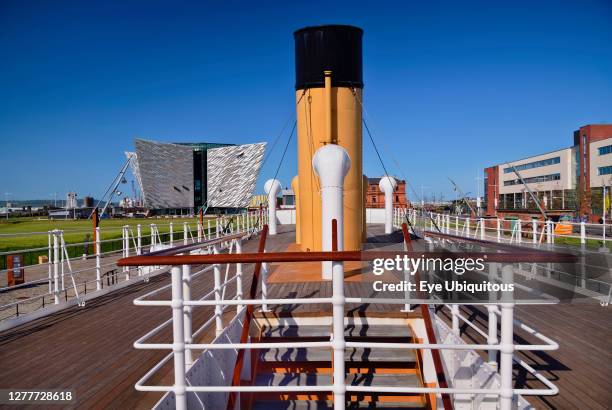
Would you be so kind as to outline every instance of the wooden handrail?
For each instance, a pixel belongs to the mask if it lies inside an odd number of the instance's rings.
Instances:
[[[431,352],[438,383],[441,388],[447,388],[449,387],[444,370],[439,349],[432,349]],[[437,343],[436,336],[428,305],[422,304],[421,303],[420,308],[424,323],[429,343]],[[412,244],[406,223],[402,223],[402,232],[407,249],[411,251],[413,250]],[[452,410],[453,406],[450,394],[446,393],[441,393],[443,405],[445,410]],[[422,299],[426,298],[422,291],[417,291],[417,298]],[[420,283],[420,272],[416,271],[415,274],[415,280]]]
[[[238,352],[232,379],[232,386],[239,386],[244,361],[245,349],[239,349]],[[254,305],[247,305],[245,315],[241,336],[240,343],[247,343],[249,332],[254,310]],[[262,263],[262,260],[255,265],[249,295],[250,299],[254,299],[256,295],[258,285],[261,273]],[[265,224],[262,230],[258,248],[258,254],[264,254],[265,246],[268,230],[268,226]],[[230,392],[227,406],[227,410],[235,410],[237,392]]]
[[[166,256],[132,256],[118,260],[117,266],[146,266],[220,264],[235,263],[253,263],[266,262],[270,263],[287,262],[358,261],[370,261],[382,258],[394,259],[397,257],[420,258],[424,256],[431,258],[448,258],[452,259],[475,258],[486,258],[486,262],[505,262],[509,263],[528,262],[545,262],[572,263],[577,259],[574,255],[562,253],[522,251],[502,253],[474,252],[463,252],[459,253],[446,250],[435,252],[419,252],[411,251],[405,252],[383,251],[338,251],[316,252],[273,252],[261,254],[257,253],[227,254],[186,255]]]

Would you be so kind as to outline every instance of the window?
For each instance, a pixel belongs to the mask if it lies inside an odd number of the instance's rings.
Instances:
[[[532,183],[547,182],[551,181],[560,180],[560,173],[555,173],[557,174],[552,174],[534,177],[526,178],[523,179],[526,184]],[[504,186],[508,186],[519,185],[521,184],[521,180],[519,179],[504,181]]]
[[[605,166],[603,167],[599,167],[598,170],[598,175],[611,175],[612,173],[612,166]]]
[[[376,196],[372,196],[372,202],[376,202]]]
[[[599,155],[604,155],[612,153],[612,145],[607,145],[609,146],[598,147]]]
[[[527,163],[514,166],[517,171],[519,171],[536,168],[546,166],[552,165],[560,163],[560,156],[555,157],[543,160]],[[513,167],[504,168],[504,173],[510,173],[514,172]]]

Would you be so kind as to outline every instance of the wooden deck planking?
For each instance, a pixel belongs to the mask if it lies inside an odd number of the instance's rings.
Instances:
[[[162,394],[135,392],[133,385],[138,379],[165,355],[166,351],[134,350],[132,342],[171,316],[170,308],[160,307],[136,307],[132,302],[134,298],[168,283],[168,275],[153,278],[150,283],[137,284],[89,302],[84,309],[72,308],[15,329],[0,334],[0,388],[75,388],[79,408],[150,408]],[[603,408],[611,402],[612,358],[612,319],[608,310],[597,306],[561,306],[520,306],[516,311],[517,317],[560,343],[561,350],[553,352],[528,352],[523,355],[530,364],[536,364],[543,374],[558,384],[561,390],[557,397],[527,397],[538,408]],[[331,282],[309,282],[305,283],[275,283],[269,285],[269,297],[328,297],[331,293]],[[346,282],[346,295],[352,297],[402,297],[400,292],[394,295],[373,292],[371,282]],[[322,314],[331,310],[331,306],[307,304],[288,308],[284,306],[269,306],[275,313],[289,310],[296,314]],[[280,234],[269,238],[267,252],[282,251],[293,241],[293,232],[283,227]],[[366,307],[348,305],[347,311],[357,315],[364,311],[381,313],[398,312],[402,305],[371,304]],[[193,296],[202,295],[213,289],[209,274],[204,273],[193,282]],[[199,307],[194,310],[194,330],[212,314],[213,307]],[[169,366],[151,381],[172,383]],[[245,265],[244,290],[249,288],[253,265]],[[212,327],[201,336],[200,341],[211,341],[215,332]],[[169,328],[152,340],[169,341],[171,332]],[[257,239],[244,244],[244,251],[256,251]],[[375,229],[375,238],[377,248],[382,245],[383,236]],[[480,341],[469,328],[464,336]],[[530,380],[525,383],[530,387],[539,387],[537,383]],[[233,286],[227,296],[234,296]],[[396,243],[391,249],[400,249]],[[170,297],[167,291],[163,298]],[[228,307],[232,314],[235,308]]]

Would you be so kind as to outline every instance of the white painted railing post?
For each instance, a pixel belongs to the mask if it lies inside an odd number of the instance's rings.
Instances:
[[[498,292],[494,291],[489,291],[489,301],[493,303],[487,305],[488,317],[487,325],[488,323],[487,344],[492,345],[498,344],[497,327],[498,323],[497,312],[496,313],[497,307]],[[491,284],[498,283],[498,273],[499,263],[489,263],[489,272],[488,277]],[[490,366],[497,370],[497,350],[491,348],[488,352],[488,362]]]
[[[192,306],[183,306],[183,319],[184,323],[183,327],[184,331],[184,343],[192,343]],[[187,301],[191,300],[191,265],[182,265],[182,282],[183,300]],[[189,369],[193,363],[192,350],[186,347],[185,352],[185,372]],[[185,253],[189,255],[189,252]]]
[[[265,302],[267,298],[268,290],[267,284],[268,274],[268,264],[264,262],[262,263],[261,274],[261,297],[263,302],[261,307],[261,311],[264,312],[269,312],[268,306]],[[265,254],[265,250],[264,248],[264,252]]]
[[[142,255],[142,227],[139,223],[137,226],[137,248],[136,250],[138,255]]]
[[[459,318],[458,313],[459,315],[459,305],[457,304],[452,304],[451,306],[452,326],[452,331],[455,335],[459,337],[460,335]]]
[[[483,240],[485,239],[485,222],[484,218],[480,218],[480,239]]]
[[[209,239],[211,239],[211,222],[209,218],[207,221],[207,232],[206,237]]]
[[[48,231],[48,258],[47,262],[48,274],[48,282],[49,294],[53,293],[53,254],[52,235],[52,231]]]
[[[242,263],[236,263],[236,300],[243,300],[243,293],[242,286],[243,288],[242,279]],[[236,242],[236,254],[242,254],[242,239],[237,237]],[[237,305],[237,314],[243,309],[244,305]]]
[[[101,246],[100,227],[95,228],[96,235],[96,239],[94,244],[95,250],[95,255],[96,281],[96,290],[102,290],[101,269]]]
[[[169,227],[169,243],[170,247],[173,247],[174,241],[174,235],[173,222],[170,222]]]
[[[59,239],[59,235],[57,230],[53,230],[53,268],[54,290],[54,303],[59,305],[59,291],[60,293],[59,284],[60,255]]]
[[[411,293],[407,286],[404,295],[406,302],[404,305],[404,308],[400,311],[405,312],[412,312],[411,305],[409,301],[411,297]],[[404,280],[408,283],[414,282],[412,280],[412,275],[409,274],[408,270],[404,269]],[[406,242],[404,241],[403,247],[404,251],[408,251]]]
[[[551,220],[547,220],[546,223],[546,227],[547,243],[549,244],[553,244],[554,242],[554,222]]]
[[[496,218],[496,222],[497,238],[497,242],[500,243],[501,241],[501,223],[499,218]]]
[[[585,223],[586,222],[582,221],[580,223],[580,242],[582,247],[584,247],[586,243],[586,228]]]
[[[185,368],[186,370],[183,312],[184,304],[183,298],[182,275],[180,266],[173,266],[171,269],[172,293],[173,352],[174,364],[174,382],[173,391],[175,395],[175,408],[178,410],[186,410],[187,406],[186,401],[186,385]]]
[[[60,276],[61,282],[61,291],[65,291],[65,276],[64,265],[65,251],[64,253],[65,248],[65,244],[63,236],[63,230],[59,230],[58,232],[60,245],[60,264],[61,272]]]
[[[219,264],[213,264],[214,280],[214,292],[215,300],[217,303],[215,306],[215,314],[216,336],[218,336],[222,333],[223,329],[223,325],[222,316],[223,309],[221,305],[221,272]],[[217,254],[219,253],[217,245],[213,245],[213,253]]]
[[[125,225],[123,227],[123,256],[124,258],[129,257],[129,226]],[[125,280],[129,280],[130,278],[130,267],[128,266],[123,266],[123,271],[125,275]]]
[[[503,292],[501,298],[501,332],[500,355],[500,410],[511,410],[513,407],[513,354],[514,350],[513,331],[514,322],[513,313],[514,306],[512,292]],[[508,284],[513,283],[513,266],[510,263],[502,268],[502,277],[503,283]]]
[[[537,234],[538,230],[537,225],[537,220],[532,220],[532,242],[533,244],[537,244]]]
[[[470,236],[470,217],[468,216],[465,220],[465,236],[468,237]]]

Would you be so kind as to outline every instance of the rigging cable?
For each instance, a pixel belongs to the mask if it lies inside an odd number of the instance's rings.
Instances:
[[[376,144],[374,141],[372,134],[364,118],[361,119],[366,129],[368,135],[377,155],[380,162],[382,166],[386,176],[389,177],[389,175],[383,161]],[[353,94],[359,103],[363,111],[369,117],[370,117],[361,100],[358,96],[356,92],[355,87],[351,86],[351,89]],[[397,162],[391,154],[391,156],[395,163],[398,169],[404,178],[405,181],[411,188],[414,191],[412,187],[408,182],[408,180]],[[438,231],[438,232],[442,233],[441,229],[439,228],[437,224],[429,213],[427,214],[433,225]],[[408,221],[409,226],[413,228],[413,232],[417,235],[412,226],[412,224]],[[404,219],[408,220],[407,213]]]

